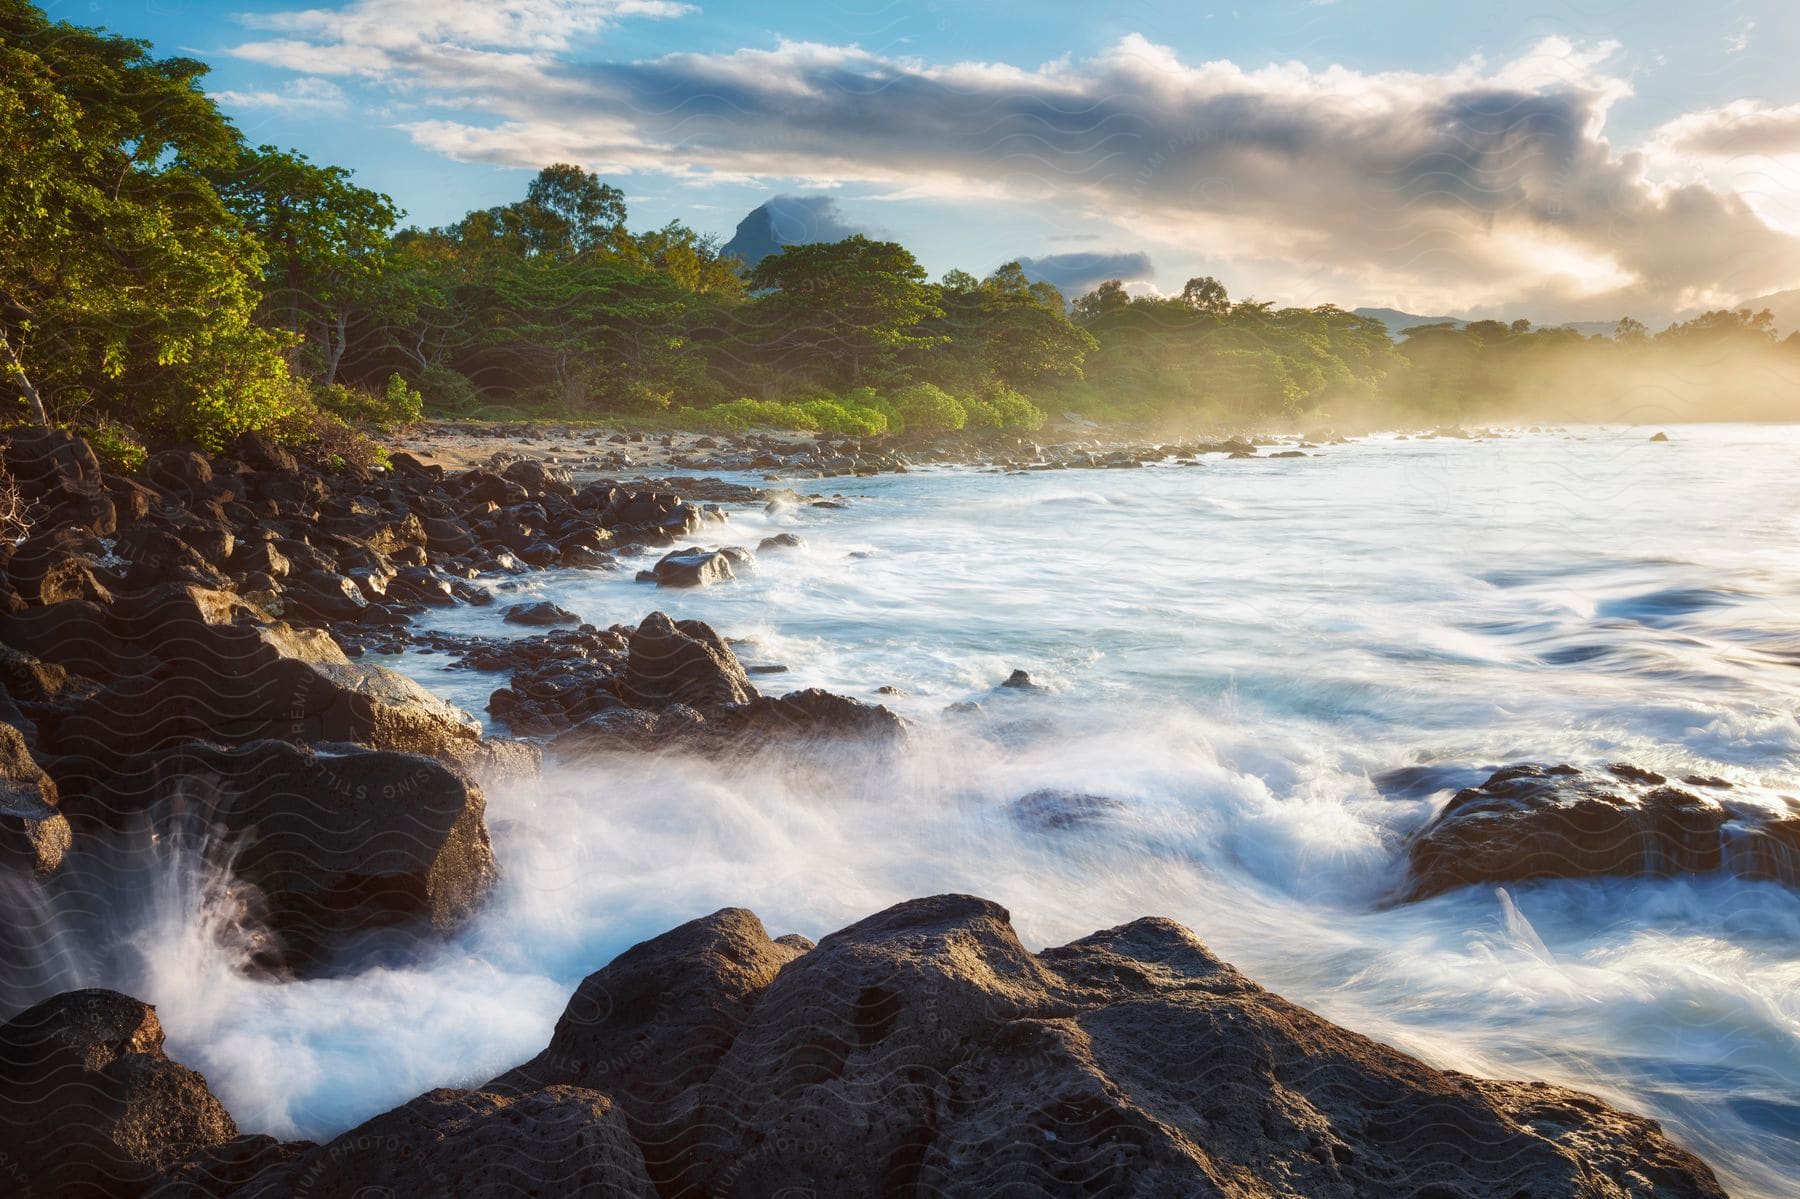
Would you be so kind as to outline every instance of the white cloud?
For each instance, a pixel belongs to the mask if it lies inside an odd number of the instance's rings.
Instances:
[[[1783,156],[1800,154],[1800,105],[1773,107],[1754,100],[1740,100],[1730,104],[1684,115],[1662,126],[1651,141],[1654,148],[1670,155],[1695,158],[1739,158],[1750,155]]]
[[[443,67],[463,56],[459,52],[483,49],[508,58],[528,58],[555,53],[626,18],[674,18],[694,11],[692,6],[672,0],[356,0],[343,7],[238,14],[238,20],[249,27],[283,36],[241,44],[232,51],[240,57],[320,74],[352,74],[386,78],[420,75],[437,82],[448,81]]]
[[[327,79],[309,76],[293,80],[276,90],[222,91],[212,93],[214,99],[229,108],[244,109],[267,109],[297,112],[343,112],[347,106],[346,95],[337,84]]]
[[[1088,60],[1060,59],[1035,68],[988,62],[929,64],[845,46],[783,41],[773,48],[580,65],[556,57],[559,46],[628,12],[626,4],[508,4],[485,16],[460,1],[362,0],[342,13],[259,20],[311,47],[356,48],[347,71],[433,90],[466,110],[404,125],[419,144],[460,160],[529,167],[570,159],[607,173],[659,173],[685,179],[879,186],[889,198],[946,197],[1001,206],[1027,204],[1157,245],[1161,261],[1200,258],[1254,272],[1251,287],[1393,297],[1438,309],[1533,299],[1561,315],[1693,304],[1715,294],[1774,290],[1800,279],[1800,242],[1770,224],[1740,192],[1701,174],[1647,174],[1670,155],[1616,151],[1604,135],[1609,110],[1632,89],[1608,68],[1619,47],[1547,39],[1518,59],[1492,66],[1477,58],[1435,74],[1188,61],[1136,34]],[[367,24],[376,15],[430,8],[434,15],[419,36],[380,33]],[[256,42],[239,53],[312,65],[311,52]],[[1767,110],[1768,137],[1784,136],[1786,110]],[[672,15],[670,5],[630,5],[638,15]]]

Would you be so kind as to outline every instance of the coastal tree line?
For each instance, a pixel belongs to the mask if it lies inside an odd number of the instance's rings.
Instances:
[[[1367,414],[1434,421],[1489,417],[1512,407],[1575,420],[1581,407],[1655,406],[1676,390],[1726,397],[1734,386],[1785,390],[1800,362],[1800,342],[1779,342],[1769,313],[1718,311],[1655,333],[1627,319],[1611,339],[1491,321],[1414,327],[1396,342],[1381,322],[1333,307],[1289,308],[1232,296],[1217,279],[1195,278],[1176,296],[1132,296],[1117,280],[1070,298],[1009,262],[981,276],[958,270],[933,281],[904,246],[867,238],[786,247],[751,267],[721,254],[716,239],[678,222],[633,232],[623,193],[580,167],[560,163],[541,170],[517,200],[436,228],[409,227],[390,198],[358,185],[349,172],[276,147],[250,145],[205,95],[201,62],[154,56],[148,43],[52,21],[32,3],[0,1],[0,154],[10,177],[0,192],[0,378],[13,420],[79,426],[102,451],[126,462],[147,442],[192,440],[216,447],[247,428],[350,448],[356,425],[441,416],[617,416],[719,430],[774,426],[864,435],[1036,429],[1047,411],[1158,425],[1268,423]]]

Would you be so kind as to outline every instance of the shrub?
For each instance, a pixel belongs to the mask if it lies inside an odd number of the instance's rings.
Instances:
[[[672,390],[656,388],[644,380],[635,378],[627,381],[603,397],[603,405],[607,410],[635,416],[660,415],[669,412],[673,406],[674,394]]]
[[[115,473],[131,474],[142,468],[148,457],[146,447],[131,428],[115,421],[103,419],[92,424],[73,430],[86,439],[101,464]]]
[[[989,385],[977,399],[963,401],[970,412],[970,425],[975,423],[975,404],[980,406],[985,427],[997,430],[1034,431],[1042,427],[1046,419],[1045,414],[1026,396],[1002,383],[996,382]]]
[[[423,417],[423,398],[419,391],[409,386],[399,373],[389,375],[383,394],[336,383],[316,390],[315,402],[321,410],[350,424],[366,424],[381,428],[396,428],[415,423]]]
[[[434,413],[450,416],[463,415],[480,407],[484,401],[481,392],[468,377],[450,367],[435,365],[417,373],[416,386],[422,398],[424,407]]]
[[[421,393],[408,385],[399,373],[391,373],[387,381],[384,395],[387,423],[402,427],[417,423],[423,417],[423,402]]]
[[[818,431],[847,436],[873,436],[888,433],[889,423],[886,414],[872,407],[852,406],[845,402],[825,399],[807,400],[798,405],[799,410],[814,422]]]
[[[967,422],[968,414],[956,398],[932,384],[922,383],[904,388],[894,394],[891,402],[904,423],[904,431],[913,435],[928,436],[961,430]]]
[[[753,428],[775,428],[817,432],[817,422],[798,406],[782,402],[741,398],[707,408],[699,409],[684,407],[675,414],[676,421],[685,427],[715,432],[742,433]]]
[[[305,423],[304,430],[288,430],[282,440],[295,445],[328,469],[339,470],[349,467],[365,469],[374,466],[387,464],[387,452],[354,426],[332,412],[316,408]]]

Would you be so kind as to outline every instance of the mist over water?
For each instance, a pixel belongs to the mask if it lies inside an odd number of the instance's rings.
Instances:
[[[1453,790],[1513,761],[1628,762],[1667,772],[1717,774],[1775,797],[1800,791],[1800,428],[1676,427],[1671,444],[1648,443],[1649,429],[1586,430],[1477,442],[1376,439],[1291,460],[1012,475],[943,470],[809,485],[853,497],[845,508],[745,509],[700,541],[751,545],[773,531],[799,532],[807,549],[764,554],[738,581],[698,591],[655,590],[618,573],[553,572],[517,589],[570,607],[595,624],[634,623],[652,608],[707,621],[734,639],[745,662],[790,668],[755,680],[768,693],[815,685],[895,707],[916,729],[897,760],[853,754],[807,769],[770,756],[723,764],[676,757],[625,757],[489,793],[489,819],[504,881],[466,932],[413,965],[276,987],[240,976],[231,939],[217,936],[218,884],[175,844],[150,900],[108,919],[124,951],[65,963],[63,985],[116,985],[159,1005],[172,1055],[202,1070],[245,1130],[323,1137],[434,1086],[478,1083],[539,1051],[576,982],[634,942],[729,903],[754,908],[772,931],[820,935],[900,899],[952,889],[1000,900],[1034,948],[1144,914],[1175,917],[1262,985],[1443,1067],[1572,1084],[1659,1119],[1718,1168],[1735,1194],[1779,1196],[1800,1173],[1800,893],[1728,879],[1561,883],[1465,890],[1401,908],[1384,903],[1406,880],[1401,841]],[[1118,800],[1086,823],[1047,829],[1017,819],[1011,804],[1040,787]],[[447,669],[441,656],[411,655],[395,664],[477,714],[504,677]],[[495,610],[461,609],[424,618],[436,626],[505,636]],[[1017,667],[1051,688],[1042,694],[992,690]],[[983,715],[945,714],[972,699]]]

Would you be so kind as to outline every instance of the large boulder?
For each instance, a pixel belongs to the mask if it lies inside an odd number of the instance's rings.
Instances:
[[[1680,784],[1659,773],[1622,763],[1588,771],[1571,765],[1523,764],[1502,768],[1480,785],[1460,790],[1409,843],[1410,880],[1403,899],[1419,899],[1464,885],[1516,883],[1542,879],[1691,875],[1721,872],[1800,885],[1800,802],[1773,800],[1787,809],[1743,801],[1725,780],[1698,777]]]
[[[748,702],[756,693],[740,661],[711,626],[696,620],[675,621],[661,612],[653,612],[630,634],[628,659],[621,689],[636,706],[652,707],[678,703],[700,708]]]
[[[31,502],[39,501],[64,484],[98,483],[102,478],[102,470],[97,458],[85,439],[61,429],[15,428],[7,433],[4,448],[4,465],[6,471],[18,485],[25,499]]]
[[[705,714],[691,706],[677,704],[655,710],[616,707],[588,716],[550,741],[549,753],[557,760],[569,765],[619,752],[664,752],[678,749],[703,754],[715,753],[730,744],[730,734],[714,725]]]
[[[595,1091],[556,1086],[515,1097],[480,1091],[437,1089],[368,1121],[337,1138],[258,1174],[250,1183],[232,1193],[234,1199],[289,1199],[293,1196],[466,1196],[472,1199],[503,1199],[605,1196],[609,1199],[655,1199],[657,1194],[645,1172],[642,1156],[609,1098]]]
[[[165,522],[146,520],[133,525],[120,536],[115,547],[116,554],[126,562],[125,579],[127,586],[134,590],[152,589],[167,584],[189,584],[212,588],[225,586],[225,577],[220,567]]]
[[[632,1134],[644,1149],[651,1175],[666,1190],[678,1183],[681,1164],[707,1136],[694,1105],[747,1020],[755,999],[803,949],[771,940],[756,915],[743,909],[726,909],[636,945],[582,983],[559,1020],[549,1045],[538,1057],[488,1084],[488,1090],[519,1095],[554,1084],[604,1089],[628,1116]]]
[[[33,758],[20,731],[9,724],[0,724],[0,866],[26,871],[39,877],[54,873],[72,844],[69,823],[58,807],[58,792],[55,784]]]
[[[168,449],[150,455],[143,467],[143,476],[157,486],[191,501],[208,497],[214,491],[214,474],[211,462],[204,454],[195,450]]]
[[[567,497],[575,494],[570,473],[565,467],[535,459],[526,459],[508,465],[502,473],[505,478],[519,484],[535,495],[548,493]]]
[[[112,600],[111,592],[95,572],[95,559],[102,549],[94,536],[83,529],[64,527],[46,527],[17,546],[7,564],[7,574],[12,584],[27,601],[48,605],[71,599],[93,601],[104,605]]]
[[[383,668],[351,663],[328,634],[274,622],[233,595],[195,587],[172,587],[128,604],[122,600],[103,623],[105,644],[78,656],[107,658],[116,677],[104,690],[74,707],[48,736],[55,752],[101,758],[149,751],[196,738],[232,744],[271,738],[303,743],[343,742],[472,762],[482,756],[480,725],[406,677]]]
[[[734,562],[745,562],[749,555],[740,549],[736,554],[724,550],[693,547],[671,552],[663,556],[650,571],[643,572],[646,581],[653,581],[664,587],[698,587],[735,579]]]
[[[43,1197],[138,1196],[149,1190],[160,1172],[187,1155],[232,1139],[237,1131],[230,1116],[208,1090],[204,1077],[164,1056],[162,1029],[152,1006],[109,990],[82,990],[57,995],[21,1013],[0,1028],[0,1127],[5,1150],[0,1169],[8,1193]]]
[[[582,622],[579,615],[548,601],[534,601],[507,606],[503,613],[503,623],[537,627],[579,626]]]
[[[636,541],[665,545],[676,538],[698,532],[705,522],[705,513],[700,507],[670,493],[624,489],[605,483],[595,483],[583,488],[572,500],[577,508],[597,513],[600,523],[622,542]]]
[[[65,812],[80,832],[119,831],[146,825],[165,837],[203,828],[228,857],[219,863],[258,894],[256,917],[272,938],[256,950],[261,968],[313,973],[343,950],[390,936],[446,932],[457,926],[488,892],[497,872],[484,819],[484,794],[469,778],[433,759],[408,754],[341,747],[319,752],[278,741],[262,741],[231,748],[195,741],[84,773],[81,763],[66,762]]]
[[[780,697],[755,697],[732,715],[732,723],[739,731],[790,744],[797,741],[853,741],[887,744],[904,738],[906,723],[886,706],[868,704],[813,687]]]
[[[1033,955],[1020,944],[1002,907],[968,896],[941,896],[899,905],[807,947],[770,941],[749,914],[727,911],[640,946],[583,985],[546,1053],[497,1084],[526,1090],[547,1078],[611,1079],[665,1196],[805,1194],[1261,1196],[1454,1195],[1462,1199],[1717,1199],[1724,1194],[1706,1165],[1669,1142],[1655,1124],[1576,1092],[1541,1084],[1488,1082],[1438,1070],[1334,1025],[1252,984],[1173,922],[1148,918]]]
[[[120,670],[122,650],[104,607],[93,601],[71,600],[44,607],[34,607],[0,617],[0,643],[78,674],[99,679],[110,678]]]

